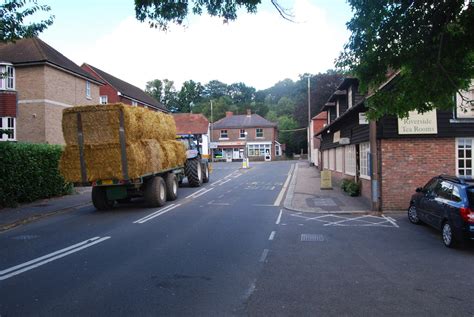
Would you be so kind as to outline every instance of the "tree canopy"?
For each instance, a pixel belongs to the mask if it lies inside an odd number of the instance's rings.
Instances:
[[[261,0],[225,0],[221,1],[205,0],[135,0],[135,6],[136,18],[142,22],[147,21],[150,26],[166,30],[170,23],[181,25],[187,17],[190,12],[196,15],[201,15],[204,11],[211,16],[216,16],[222,18],[225,23],[236,19],[238,9],[243,8],[250,13],[255,13],[259,4],[261,4]],[[271,2],[278,12],[283,18],[291,21],[292,15],[275,0],[271,0]]]
[[[458,91],[467,89],[474,75],[474,5],[473,1],[455,0],[432,1],[376,0],[347,0],[353,9],[354,15],[347,25],[352,34],[337,62],[338,66],[358,77],[361,82],[361,88],[370,93],[377,91],[381,84],[387,80],[387,73],[391,71],[400,71],[395,85],[379,91],[368,100],[370,118],[377,118],[387,114],[407,116],[409,111],[416,110],[423,112],[436,108],[443,109],[450,109],[454,106],[453,97]]]
[[[37,36],[40,33],[53,23],[54,17],[52,14],[46,19],[36,22],[25,22],[25,20],[29,20],[35,13],[40,11],[44,12],[48,12],[52,9],[47,5],[39,5],[36,0],[32,0],[28,1],[24,0],[5,0],[5,2],[0,5],[0,42],[13,42],[21,38]]]

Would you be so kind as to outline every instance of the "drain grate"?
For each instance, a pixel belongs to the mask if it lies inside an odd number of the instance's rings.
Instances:
[[[324,235],[320,234],[301,234],[301,241],[317,242],[321,242],[325,241]]]

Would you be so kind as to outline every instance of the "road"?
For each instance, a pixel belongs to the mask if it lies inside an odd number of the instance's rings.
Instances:
[[[99,212],[90,206],[73,213],[55,216],[8,232],[0,236],[0,316],[49,315],[186,315],[245,314],[245,306],[264,263],[261,259],[264,250],[269,248],[268,236],[273,231],[280,209],[273,205],[288,175],[292,163],[271,163],[267,164],[254,164],[250,170],[239,169],[240,164],[216,164],[210,183],[200,188],[179,188],[179,199],[159,210],[147,208],[139,204],[123,205],[112,211]]]
[[[474,248],[470,246],[460,250],[450,250],[441,245],[438,232],[426,227],[409,224],[405,216],[379,217],[364,215],[323,215],[292,212],[274,204],[281,201],[281,190],[288,177],[293,162],[254,163],[251,169],[241,170],[239,164],[216,164],[210,183],[200,188],[179,188],[179,199],[159,209],[150,209],[139,203],[122,205],[112,211],[99,212],[90,207],[44,219],[0,234],[0,316],[92,316],[115,315],[165,316],[324,316],[437,315],[474,316],[472,293],[474,289]]]

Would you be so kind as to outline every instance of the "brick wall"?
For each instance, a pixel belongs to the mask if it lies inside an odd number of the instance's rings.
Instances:
[[[61,121],[62,119],[62,111],[65,107],[74,105],[99,104],[99,86],[93,83],[90,84],[91,92],[91,98],[86,98],[86,80],[75,76],[50,66],[33,66],[31,67],[16,67],[16,86],[18,93],[17,136],[17,140],[38,143],[64,144]]]
[[[16,91],[0,91],[0,117],[16,117],[17,115],[17,95]]]
[[[263,128],[264,138],[256,138],[256,128],[247,128],[246,131],[248,132],[246,140],[249,142],[256,142],[260,141],[265,142],[271,141],[272,143],[275,139],[275,128]],[[212,134],[212,139],[215,141],[219,141],[220,135],[221,130],[227,130],[229,139],[224,141],[245,141],[245,138],[239,140],[240,134],[240,128],[238,129],[213,129]]]
[[[424,139],[408,138],[406,139],[397,139],[381,140],[381,158],[382,164],[381,168],[382,176],[381,190],[382,206],[382,210],[402,210],[407,208],[411,196],[417,187],[424,185],[432,177],[443,173],[452,175],[456,175],[455,146],[455,138],[436,138]]]

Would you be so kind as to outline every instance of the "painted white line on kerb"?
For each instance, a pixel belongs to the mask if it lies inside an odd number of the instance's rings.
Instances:
[[[383,218],[387,220],[389,222],[394,226],[398,228],[400,227],[396,224],[396,223],[394,219],[390,217],[385,217],[387,216],[383,215]]]
[[[134,222],[135,223],[142,224],[146,222],[164,214],[182,205],[180,204],[174,205],[174,204],[159,210],[153,213]]]
[[[274,239],[276,232],[274,231],[272,231],[270,235],[268,240],[272,241]]]
[[[197,198],[205,194],[214,189],[215,188],[209,188],[209,189],[205,191],[200,193],[200,194],[193,196],[193,198]]]
[[[276,224],[279,225],[281,220],[282,214],[283,209],[280,209],[280,212],[276,221]]]
[[[286,180],[277,198],[274,203],[274,206],[280,206],[280,205],[289,183],[295,166],[296,165],[292,164]]]
[[[5,270],[1,271],[0,280],[5,280],[12,277],[33,269],[53,261],[74,253],[102,242],[111,238],[109,235],[105,237],[96,237],[74,245],[64,249],[54,252],[33,260],[27,262],[13,267]],[[5,274],[9,272],[12,273]]]
[[[259,261],[260,262],[265,262],[266,259],[268,255],[269,250],[268,249],[264,249]]]

